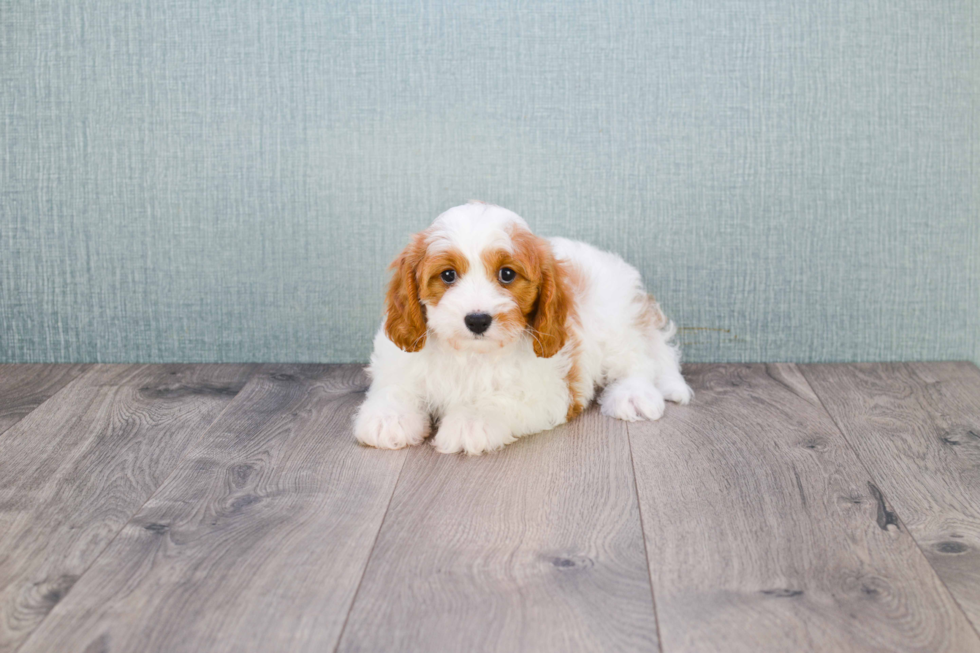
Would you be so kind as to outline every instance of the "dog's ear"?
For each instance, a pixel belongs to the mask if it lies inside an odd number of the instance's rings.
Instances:
[[[549,358],[553,356],[565,345],[567,338],[566,324],[569,316],[571,297],[564,267],[554,257],[547,241],[539,239],[541,243],[539,261],[541,275],[536,309],[531,324],[534,334],[533,348],[538,357]]]
[[[389,339],[402,350],[409,352],[417,352],[425,346],[427,329],[425,315],[425,309],[419,298],[418,271],[426,250],[425,240],[423,234],[416,234],[412,241],[390,265],[393,275],[389,284],[385,304],[386,313],[385,332]]]

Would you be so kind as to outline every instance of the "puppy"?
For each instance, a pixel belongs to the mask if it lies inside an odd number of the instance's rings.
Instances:
[[[354,422],[354,435],[363,444],[391,450],[418,444],[429,436],[433,417],[439,424],[432,443],[439,452],[476,454],[498,450],[522,436],[552,428],[576,417],[592,400],[598,387],[604,388],[599,401],[603,415],[630,421],[661,418],[667,400],[686,405],[693,395],[680,373],[678,348],[669,342],[675,330],[643,286],[639,273],[619,257],[583,243],[560,238],[543,239],[533,234],[520,216],[499,206],[473,201],[444,212],[395,259],[385,304],[386,316],[375,337],[370,366],[371,386]]]

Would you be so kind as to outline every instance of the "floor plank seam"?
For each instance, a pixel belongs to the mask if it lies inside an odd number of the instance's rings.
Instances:
[[[649,551],[646,540],[646,531],[643,524],[642,508],[637,483],[636,468],[633,456],[632,441],[629,422],[625,424],[630,457],[631,468],[633,473],[634,487],[634,493],[636,500],[639,519],[646,563],[653,607],[654,617],[657,636],[658,650],[663,653],[664,647],[657,606],[656,593],[652,576],[651,561],[649,555]]]
[[[848,437],[844,429],[826,406],[823,399],[807,377],[804,366],[799,368],[802,376],[820,403],[822,409],[828,416],[857,460],[858,460],[885,504],[891,506],[893,515],[898,521],[902,530],[907,533],[936,579],[942,586],[978,638],[980,640],[980,632],[969,617],[968,613],[940,575],[933,566],[918,540],[905,523],[897,508],[889,501],[887,495],[880,489],[881,485],[875,477]],[[902,364],[908,372],[912,372],[903,362]]]
[[[351,615],[361,589],[368,568],[374,555],[375,549],[389,512],[391,504],[396,493],[405,467],[407,463],[408,455],[399,468],[398,475],[385,509],[381,522],[380,522],[372,544],[370,552],[366,560],[359,579],[357,587],[353,595],[342,627],[339,634],[335,645],[333,649],[333,653],[337,653],[339,649]]]
[[[14,649],[14,653],[24,648],[41,628],[45,620],[58,609],[59,605],[64,604],[65,600],[77,584],[110,547],[119,536],[132,519],[136,515],[150,502],[157,493],[176,472],[179,468],[181,463],[194,444],[200,442],[224,413],[234,404],[234,400],[253,379],[259,366],[253,364],[253,368],[242,387],[236,394],[216,415],[214,419],[203,429],[200,437],[196,442],[187,444],[188,446],[175,463],[172,470],[148,496],[146,500],[134,511],[130,515],[119,529],[106,543],[99,552],[78,576],[78,578],[66,592],[59,602],[38,623],[27,637]],[[84,377],[88,372],[81,374],[78,378]],[[67,385],[72,385],[73,381]]]
[[[970,618],[969,615],[954,592],[951,591],[946,582],[938,573],[929,561],[923,550],[921,545],[913,533],[909,531],[910,536],[923,557],[925,557],[927,562],[940,582],[949,594],[954,602],[966,618],[967,623],[971,626],[980,640],[980,631]],[[915,371],[906,363],[902,362],[901,364],[912,378],[916,377]],[[974,364],[974,369],[980,372]],[[841,430],[839,425],[837,429]],[[834,419],[832,415],[830,419]],[[900,516],[897,517],[901,520]],[[837,424],[835,419],[835,425]],[[850,447],[850,442],[848,442],[848,443]],[[818,399],[820,398],[818,394]],[[896,515],[898,514],[896,510]],[[807,380],[808,384],[809,380]],[[822,405],[822,398],[821,403]],[[903,526],[904,528],[904,521]]]

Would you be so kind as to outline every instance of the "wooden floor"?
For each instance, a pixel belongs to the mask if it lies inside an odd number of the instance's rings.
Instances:
[[[660,422],[626,424],[589,411],[571,424],[521,441],[497,454],[475,458],[439,455],[429,446],[382,452],[355,445],[349,424],[368,383],[359,365],[0,366],[0,651],[644,651],[980,651],[980,370],[968,363],[844,365],[693,365],[684,369],[697,395],[689,407],[670,406]]]

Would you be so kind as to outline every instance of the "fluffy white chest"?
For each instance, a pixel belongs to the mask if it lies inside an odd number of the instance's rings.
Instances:
[[[536,357],[528,341],[523,339],[510,346],[489,354],[460,353],[441,343],[433,342],[418,354],[429,359],[423,367],[426,371],[420,382],[424,389],[424,397],[432,413],[440,417],[448,412],[461,409],[491,415],[500,420],[510,422],[517,432],[532,432],[552,427],[564,420],[570,398],[566,377],[570,362],[562,353],[548,359]]]

